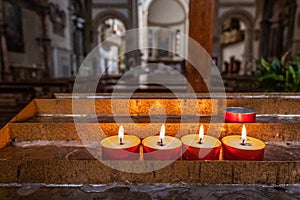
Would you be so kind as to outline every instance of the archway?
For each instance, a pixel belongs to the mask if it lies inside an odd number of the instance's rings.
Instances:
[[[107,17],[98,25],[97,32],[97,40],[99,44],[104,41],[108,41],[106,46],[102,45],[99,49],[100,59],[100,69],[102,73],[109,75],[116,75],[125,72],[126,67],[124,55],[126,43],[124,38],[125,36],[126,29],[125,25],[122,21],[117,18],[113,17]]]
[[[235,69],[228,70],[232,73],[233,72],[238,73],[243,75],[246,74],[250,74],[252,69],[253,45],[254,23],[254,19],[247,11],[241,10],[232,10],[223,14],[220,19],[220,23],[223,27],[220,31],[219,35],[223,38],[220,43],[222,68],[223,72],[228,72],[226,69],[226,62]],[[224,42],[224,39],[226,40],[226,37],[230,39],[229,40]],[[231,56],[228,52],[232,51]],[[225,53],[224,51],[227,47],[227,51]],[[240,70],[236,69],[240,67]]]
[[[162,1],[158,0],[146,0],[143,5],[142,10],[140,10],[142,18],[140,25],[142,27],[159,27],[171,29],[176,30],[179,35],[179,33],[188,34],[188,15],[189,5],[187,1],[183,0],[166,0]],[[140,35],[141,39],[148,42],[149,46],[153,46],[154,49],[159,47],[158,40],[164,37],[167,38],[168,41],[164,43],[172,52],[179,52],[183,53],[187,52],[187,45],[185,42],[178,39],[176,41],[176,34],[167,36],[163,33],[151,33],[145,33],[145,35]],[[170,57],[168,58],[176,57],[176,53],[175,55],[168,54],[167,52],[160,52],[155,50],[154,52],[150,50],[143,50],[143,56],[144,60],[151,59],[155,59],[161,55],[163,57]],[[162,35],[162,37],[159,36]]]
[[[121,13],[117,11],[113,10],[105,10],[107,11],[100,12],[95,18],[93,24],[94,29],[93,32],[94,32],[93,35],[94,47],[98,45],[99,41],[98,42],[99,32],[99,27],[103,24],[105,20],[110,19],[116,19],[120,21],[124,24],[125,29],[127,30],[129,26],[129,22],[127,18]]]

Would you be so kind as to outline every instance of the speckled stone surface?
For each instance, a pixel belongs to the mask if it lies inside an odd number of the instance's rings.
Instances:
[[[75,127],[74,123],[11,123],[9,126],[11,137],[19,141],[49,140],[60,141],[72,141],[87,140],[95,141],[100,140],[107,136],[116,135],[118,132],[119,125],[112,123],[78,123]],[[300,123],[251,123],[246,125],[247,131],[247,135],[258,138],[266,142],[279,141],[300,141],[300,136],[299,132],[300,128]],[[240,135],[243,124],[233,123],[203,123],[206,133],[215,137],[220,138],[229,135]],[[152,123],[150,124],[146,123],[123,123],[126,134],[136,135],[142,139],[152,135],[158,134],[162,123]],[[199,127],[199,123],[166,123],[166,134],[180,138],[185,135],[198,133]]]
[[[126,200],[137,199],[149,200],[153,199],[162,200],[196,200],[200,199],[215,200],[232,200],[239,199],[248,200],[252,199],[269,200],[295,200],[300,199],[300,185],[289,185],[267,186],[257,185],[253,186],[249,185],[190,185],[186,184],[178,185],[167,184],[147,185],[148,184],[136,185],[132,184],[120,185],[111,184],[105,185],[70,185],[60,186],[34,185],[18,185],[11,187],[0,187],[0,198],[10,200],[20,199],[21,200],[29,200],[36,199],[41,200],[45,199],[50,200],[57,200],[62,199],[66,200],[83,199],[89,200],[112,199],[122,199]]]
[[[52,121],[27,121],[35,115],[63,115],[78,114],[91,115],[96,112],[99,118],[91,119],[95,123],[99,122],[103,132],[102,136],[115,134],[118,127],[115,122],[124,123],[128,132],[143,138],[157,133],[159,129],[159,123],[163,123],[165,120],[164,116],[166,113],[171,116],[182,116],[217,115],[222,118],[224,108],[227,106],[242,106],[250,108],[254,110],[259,114],[292,114],[296,115],[300,113],[300,96],[289,94],[281,96],[278,94],[267,95],[261,94],[250,95],[252,94],[236,95],[231,94],[226,97],[229,99],[224,99],[224,97],[209,99],[204,95],[199,99],[194,100],[184,98],[179,100],[163,98],[161,99],[146,99],[144,96],[143,99],[134,98],[129,100],[123,99],[111,99],[107,98],[92,100],[94,99],[78,99],[74,100],[73,105],[76,109],[72,110],[72,99],[37,99],[31,103],[18,115],[11,122],[8,128],[12,138],[22,141],[27,140],[78,140],[74,125],[74,120],[71,116],[67,121],[62,117],[52,117]],[[249,124],[249,135],[255,136],[265,141],[288,141],[290,140],[299,141],[299,116],[298,120],[288,119],[290,120],[282,119],[273,120],[266,117],[262,120],[254,124]],[[185,134],[197,132],[199,119],[195,118],[181,121],[181,126],[177,123],[167,118],[167,134],[179,137]],[[231,134],[239,134],[239,124],[226,124],[222,129],[221,119],[210,123],[210,129],[217,133],[210,132],[210,134],[222,137]],[[98,137],[95,133],[99,131],[98,125],[92,123],[84,116],[84,120],[75,118],[76,122],[81,124],[77,128],[86,132],[86,139]],[[132,122],[120,119],[109,120],[112,116],[112,112],[116,116],[145,116],[154,115],[162,117],[156,119],[151,117],[152,123],[149,125],[150,120],[140,119],[136,119]],[[205,124],[207,130],[209,121],[200,119],[200,122]],[[5,130],[1,134],[5,135]]]
[[[10,146],[5,148],[0,151],[0,164],[1,170],[0,179],[0,183],[34,183],[63,184],[78,183],[91,184],[124,183],[128,182],[137,183],[175,183],[179,182],[209,184],[291,184],[300,183],[300,161],[299,144],[289,144],[275,143],[266,146],[265,161],[189,161],[179,160],[164,168],[152,172],[139,174],[122,172],[112,169],[93,157],[84,147],[64,146],[30,146],[24,147]],[[105,161],[112,165],[120,165],[130,168],[153,168],[156,162],[146,161]]]
[[[232,99],[194,99],[147,99],[113,99],[115,100],[107,99],[77,99],[72,101],[71,99],[36,99],[37,112],[44,114],[69,114],[73,113],[90,114],[96,113],[97,114],[106,115],[114,113],[116,115],[138,115],[161,114],[179,115],[186,114],[196,114],[213,115],[222,114],[225,107],[245,107],[253,109],[259,114],[270,114],[274,113],[279,114],[300,114],[300,95],[299,98],[281,98],[277,99],[271,98],[272,99],[262,98],[252,98],[248,99],[244,98]],[[74,110],[72,110],[72,106],[74,106]]]
[[[0,132],[0,148],[11,143],[29,142],[29,147],[16,147],[11,145],[0,150],[0,183],[37,183],[60,184],[97,184],[118,183],[122,184],[131,183],[175,183],[182,182],[199,184],[300,184],[300,160],[299,156],[300,126],[300,95],[294,94],[273,94],[269,95],[261,94],[229,94],[226,98],[222,96],[209,99],[207,95],[200,95],[198,100],[191,100],[187,97],[177,100],[167,96],[160,98],[135,97],[128,101],[121,98],[100,98],[96,100],[79,98],[72,103],[72,99],[65,98],[55,99],[37,99],[32,102],[8,124]],[[257,123],[246,124],[248,136],[252,136],[267,142],[265,161],[207,161],[203,162],[179,160],[162,169],[143,174],[134,174],[122,172],[112,169],[92,157],[84,148],[75,146],[63,147],[48,145],[39,148],[30,146],[30,142],[40,141],[53,142],[68,142],[93,141],[100,142],[103,137],[117,134],[118,128],[117,122],[124,124],[125,132],[143,138],[158,133],[167,113],[166,133],[179,138],[187,134],[197,133],[199,128],[199,122],[204,124],[205,130],[209,130],[208,134],[221,138],[227,135],[241,134],[242,124],[234,123],[222,124],[222,117],[224,108],[229,106],[241,106],[253,109],[261,116],[257,118]],[[115,165],[122,165],[129,168],[140,167],[152,167],[152,163],[141,161],[108,161]],[[216,119],[210,123],[207,118],[193,118],[200,115],[217,115]],[[84,114],[84,118],[75,119],[76,123],[76,128],[72,114]],[[111,120],[112,112],[120,118]],[[183,116],[184,120],[180,124],[177,116]],[[132,122],[128,121],[128,114],[133,115]],[[94,113],[98,114],[95,119],[89,119]],[[79,109],[72,110],[72,105]],[[289,116],[277,116],[280,114]]]

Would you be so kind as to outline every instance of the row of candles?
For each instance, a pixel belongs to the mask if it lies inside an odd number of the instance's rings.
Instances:
[[[118,135],[106,138],[101,141],[103,159],[120,160],[134,160],[140,158],[140,144],[142,144],[143,150],[143,160],[175,160],[181,157],[181,151],[184,159],[191,160],[219,160],[220,151],[222,146],[223,160],[263,160],[264,155],[265,143],[262,141],[253,137],[247,137],[245,124],[243,126],[241,135],[234,135],[223,137],[221,141],[214,137],[204,134],[204,129],[202,124],[200,127],[199,134],[191,134],[183,136],[180,140],[174,137],[165,135],[165,126],[163,123],[159,135],[147,137],[141,141],[138,137],[131,135],[124,135],[124,127],[120,125]]]

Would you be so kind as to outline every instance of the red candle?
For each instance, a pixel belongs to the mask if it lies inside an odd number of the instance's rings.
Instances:
[[[222,139],[223,147],[223,159],[226,160],[254,160],[259,161],[263,160],[264,156],[265,143],[262,141],[258,139],[251,137],[247,137],[246,134],[246,128],[244,124],[243,126],[242,134],[241,136],[235,135],[231,136],[227,136]]]
[[[221,142],[217,139],[211,136],[205,135],[204,134],[204,129],[202,124],[200,128],[199,134],[193,134],[187,135],[182,137],[181,140],[183,144],[183,157],[188,160],[219,160],[219,155],[221,146]]]
[[[255,122],[256,116],[256,115],[255,111],[252,110],[247,108],[239,107],[230,107],[225,109],[224,117],[226,122],[239,123],[248,123]]]
[[[165,125],[162,125],[161,129],[160,134],[159,136],[152,136],[145,138],[142,142],[143,146],[144,158],[146,160],[177,160],[181,155],[181,150],[182,144],[180,140],[174,137],[169,136],[165,136]]]
[[[118,135],[109,137],[104,139],[101,141],[102,151],[102,158],[105,160],[138,160],[140,157],[139,150],[140,140],[138,137],[130,135],[124,135],[124,130],[123,126],[120,126]]]

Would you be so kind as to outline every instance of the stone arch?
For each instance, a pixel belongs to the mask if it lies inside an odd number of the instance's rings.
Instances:
[[[228,19],[233,17],[241,19],[245,23],[247,27],[252,28],[254,27],[254,19],[250,13],[248,11],[240,9],[233,9],[224,13],[220,18],[221,25],[222,24]]]
[[[97,15],[94,20],[94,24],[93,22],[94,27],[95,27],[99,26],[102,22],[109,18],[116,18],[123,22],[127,30],[130,26],[129,22],[127,18],[128,17],[126,17],[121,13],[117,11],[113,10],[108,10],[103,12],[102,12]]]
[[[82,0],[73,0],[72,3],[74,7],[75,11],[76,14],[81,17],[84,17],[86,13],[86,7],[84,3],[83,4]]]
[[[187,30],[188,20],[189,6],[185,0],[173,0],[178,3],[179,6],[183,9],[185,17],[184,16],[184,21],[181,23],[184,23],[185,29],[186,32]],[[145,20],[148,27],[148,23],[149,11],[151,7],[154,3],[158,1],[159,0],[148,0],[150,1],[146,1],[145,4],[144,11],[146,14],[145,13],[146,20]]]
[[[130,26],[130,24],[128,18],[126,17],[121,13],[117,11],[113,10],[106,10],[108,11],[101,12],[97,15],[93,21],[93,35],[95,46],[97,45],[98,41],[97,36],[98,38],[98,29],[100,24],[106,20],[110,18],[115,18],[121,21],[124,25],[126,30],[128,30]]]
[[[189,4],[184,0],[175,0],[180,3],[180,4],[184,9],[185,13],[188,14],[189,10]],[[144,8],[145,11],[148,11],[150,7],[156,0],[145,0],[147,1],[143,4],[145,5]]]
[[[240,9],[236,9],[234,8],[224,13],[219,19],[219,24],[221,25],[227,20],[231,18],[236,18],[240,20],[245,24],[246,28],[245,48],[243,55],[244,55],[244,63],[241,64],[244,65],[245,65],[247,61],[249,61],[252,59],[253,55],[253,51],[254,31],[254,26],[255,22],[253,17],[248,11]],[[223,56],[221,52],[220,54],[220,58],[221,64],[223,61]],[[220,27],[218,30],[218,35],[222,35],[221,34],[222,31]],[[220,46],[220,50],[222,49],[221,46],[221,44],[219,44]],[[246,70],[248,69],[243,69]]]
[[[167,28],[171,28],[173,27],[180,26],[181,28],[181,33],[186,34],[188,34],[189,25],[188,20],[189,22],[188,12],[189,14],[189,5],[188,1],[184,0],[171,0],[174,1],[180,7],[182,11],[184,16],[182,20],[175,23],[156,23],[150,24],[151,26],[155,26]],[[154,4],[160,0],[145,0],[145,1],[142,8],[143,15],[143,19],[142,24],[144,26],[149,27],[149,17],[150,12],[151,8],[153,5]],[[182,47],[184,52],[187,52],[187,46],[186,41],[182,41]],[[147,59],[148,51],[149,50],[143,50],[144,59]],[[146,32],[145,34],[140,36],[140,38],[148,39],[148,35]]]

